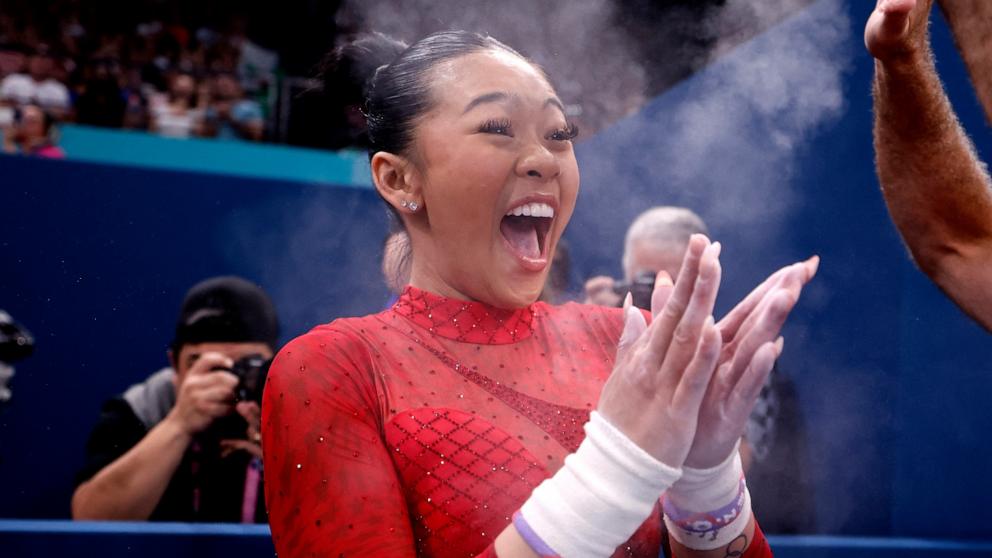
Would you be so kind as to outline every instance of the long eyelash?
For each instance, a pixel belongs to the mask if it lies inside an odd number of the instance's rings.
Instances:
[[[507,119],[492,119],[487,121],[480,127],[479,131],[486,133],[493,133],[509,135],[512,131],[510,121]]]
[[[551,136],[551,138],[560,141],[569,141],[573,140],[578,136],[579,132],[578,126],[571,122],[566,125],[565,128],[557,130]]]

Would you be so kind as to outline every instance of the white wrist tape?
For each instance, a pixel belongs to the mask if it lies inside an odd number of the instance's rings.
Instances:
[[[681,471],[661,463],[634,443],[595,411],[585,426],[586,437],[576,452],[565,459],[564,466],[555,475],[538,486],[520,510],[521,516],[544,543],[564,558],[608,557],[635,532],[651,513],[662,492],[679,478]]]
[[[742,464],[736,447],[731,455],[721,464],[709,469],[684,468],[682,477],[669,489],[664,497],[665,522],[671,536],[686,547],[699,550],[710,550],[727,545],[741,534],[751,517],[750,497],[744,480]]]

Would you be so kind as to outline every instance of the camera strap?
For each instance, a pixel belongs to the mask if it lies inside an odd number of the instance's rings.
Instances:
[[[261,459],[257,457],[253,457],[249,463],[246,472],[241,513],[241,523],[254,523],[257,505],[259,487],[261,483],[262,475],[262,463]]]

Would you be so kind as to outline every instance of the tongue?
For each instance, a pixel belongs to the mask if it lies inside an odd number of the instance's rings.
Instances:
[[[500,228],[503,235],[518,254],[529,259],[536,259],[540,258],[541,253],[539,245],[538,236],[534,219],[526,217],[516,217],[510,216],[504,218],[501,222]]]

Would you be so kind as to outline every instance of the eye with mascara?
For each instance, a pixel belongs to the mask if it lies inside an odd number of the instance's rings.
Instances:
[[[569,123],[566,127],[556,130],[547,137],[554,141],[570,141],[574,139],[578,136],[578,128],[575,124]]]
[[[509,120],[503,119],[493,119],[487,121],[480,127],[479,131],[485,133],[498,134],[512,137],[512,129]]]

